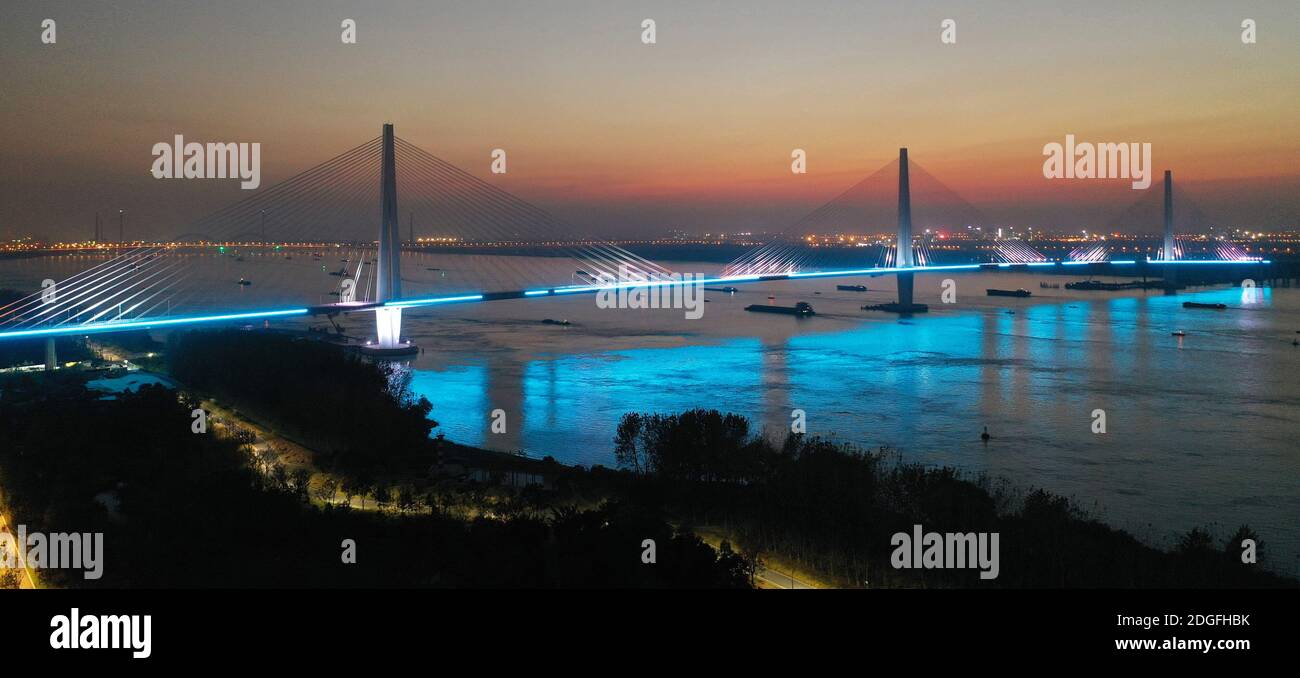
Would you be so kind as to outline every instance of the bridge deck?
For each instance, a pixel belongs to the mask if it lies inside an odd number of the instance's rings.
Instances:
[[[0,332],[0,340],[82,335],[222,322],[243,322],[288,317],[368,312],[382,307],[415,308],[452,304],[577,294],[592,294],[605,290],[674,286],[689,284],[743,284],[772,281],[884,275],[902,273],[925,273],[1053,267],[1086,267],[1090,273],[1118,266],[1127,272],[1144,270],[1147,266],[1186,265],[1269,265],[1270,260],[1185,260],[1140,262],[1129,261],[1084,262],[991,263],[902,267],[879,267],[860,269],[724,276],[690,280],[677,279],[612,283],[603,285],[565,286],[524,290],[398,299],[385,302],[340,302],[305,307],[183,317],[165,317],[98,322]]]

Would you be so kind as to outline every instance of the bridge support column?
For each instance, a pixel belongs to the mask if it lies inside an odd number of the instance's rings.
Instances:
[[[379,251],[377,261],[377,301],[385,302],[401,298],[400,256],[400,238],[398,217],[393,124],[384,124],[383,129],[381,176],[381,224],[379,238]]]
[[[896,247],[896,266],[900,268],[910,268],[915,266],[910,201],[910,185],[908,152],[906,148],[900,148],[899,156],[898,223]],[[870,308],[908,314],[928,311],[927,305],[914,303],[914,274],[910,272],[896,274],[898,294],[897,304],[885,304]]]
[[[1165,170],[1164,175],[1164,211],[1162,256],[1164,260],[1171,261],[1175,259],[1176,255],[1173,222],[1173,202],[1172,175],[1170,170]]]
[[[915,306],[913,301],[914,283],[914,273],[900,273],[897,275],[898,291],[898,303],[901,308],[906,308]]]
[[[914,267],[912,224],[910,206],[910,186],[908,152],[906,148],[900,148],[899,160],[898,227],[897,254],[897,266],[902,267]],[[900,273],[897,277],[899,307],[906,309],[913,306],[913,273]]]
[[[47,338],[45,342],[45,371],[53,371],[57,365],[57,359],[55,343],[55,339],[51,338]]]
[[[1166,261],[1172,261],[1176,259],[1176,245],[1174,235],[1172,172],[1167,169],[1164,173],[1163,233],[1162,259]],[[1178,289],[1177,272],[1177,266],[1164,265],[1162,275],[1162,287],[1167,291],[1172,291]]]
[[[401,252],[400,225],[398,219],[394,130],[392,124],[385,124],[383,128],[381,166],[381,220],[377,261],[377,302],[384,303],[401,298],[400,256]],[[398,307],[380,307],[375,309],[376,329],[376,342],[361,348],[364,353],[375,356],[396,357],[418,353],[418,348],[412,343],[402,341],[402,309]]]
[[[898,226],[898,231],[896,247],[897,252],[896,263],[898,267],[914,267],[911,211],[910,210],[910,188],[908,158],[907,148],[901,148],[899,154]]]
[[[910,193],[908,155],[906,148],[900,148],[899,159],[898,226],[898,235],[896,245],[896,266],[900,268],[910,268],[915,266],[915,262],[912,244],[912,225],[910,205]],[[877,305],[863,306],[864,310],[877,310],[908,314],[928,311],[928,306],[924,304],[917,304],[913,302],[914,273],[910,272],[896,273],[898,292],[898,302]]]

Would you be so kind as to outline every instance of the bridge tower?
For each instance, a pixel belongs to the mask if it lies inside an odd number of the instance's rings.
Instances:
[[[912,228],[909,177],[908,158],[907,148],[900,148],[899,155],[898,227],[897,252],[896,263],[898,267],[911,267],[915,265],[912,243]],[[897,273],[898,303],[900,308],[907,309],[913,306],[913,272]]]
[[[1167,169],[1164,173],[1163,236],[1162,255],[1163,261],[1172,261],[1176,259],[1174,231],[1172,173]],[[1177,266],[1162,266],[1162,286],[1167,293],[1178,289],[1178,279]]]
[[[394,139],[394,129],[392,124],[385,124],[383,128],[381,168],[381,217],[377,263],[377,302],[382,303],[402,298],[400,266],[401,244],[398,215]],[[401,340],[402,308],[382,307],[375,309],[377,336],[377,345],[368,346],[365,352],[377,355],[402,355],[417,352],[418,348]]]
[[[912,219],[911,210],[908,155],[907,148],[900,148],[899,155],[898,228],[896,247],[896,267],[910,269],[915,267],[916,263],[912,245]],[[914,271],[897,272],[898,302],[864,306],[863,310],[876,310],[909,315],[928,311],[928,305],[914,303]]]
[[[898,223],[897,256],[896,264],[900,267],[914,267],[914,260],[912,246],[912,231],[908,159],[907,148],[900,148],[899,157]]]
[[[1175,260],[1175,245],[1173,221],[1173,199],[1172,174],[1170,170],[1164,170],[1164,209],[1162,258],[1167,261]]]
[[[377,301],[384,302],[401,297],[400,260],[400,239],[397,208],[395,156],[394,149],[394,130],[392,124],[385,124],[383,128],[381,176],[381,222],[379,242],[377,293]]]

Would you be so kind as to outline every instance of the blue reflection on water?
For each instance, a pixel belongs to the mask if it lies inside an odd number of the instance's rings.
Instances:
[[[663,349],[636,349],[596,355],[576,355],[529,361],[523,373],[523,437],[529,449],[577,463],[612,465],[612,442],[618,421],[626,411],[674,413],[697,407],[716,407],[757,419],[764,398],[761,343],[753,339],[734,339],[721,344]]]
[[[467,445],[480,447],[485,446],[485,419],[490,411],[487,400],[487,369],[481,365],[464,365],[450,367],[441,371],[413,370],[410,387],[413,393],[427,398],[433,405],[431,416],[440,426],[434,431],[444,433],[453,441]]]
[[[569,463],[612,465],[613,436],[619,418],[627,411],[671,413],[702,406],[742,414],[775,438],[788,429],[793,408],[806,411],[809,432],[866,447],[891,446],[911,460],[1005,478],[1023,488],[1041,487],[1072,498],[1092,512],[1157,544],[1170,545],[1176,533],[1204,524],[1222,535],[1247,522],[1263,533],[1285,564],[1297,554],[1295,515],[1300,515],[1297,405],[1300,387],[1291,376],[1300,361],[1290,344],[1291,325],[1300,322],[1291,297],[1286,308],[1272,309],[1272,289],[1259,290],[1255,304],[1242,305],[1242,290],[1233,288],[1178,295],[1061,300],[1057,303],[946,313],[908,320],[864,320],[840,330],[780,336],[727,338],[699,345],[484,360],[481,364],[417,372],[413,388],[435,402],[434,416],[451,438],[468,444],[547,455]],[[487,433],[487,414],[496,406],[520,415],[504,436]],[[1187,299],[1233,306],[1223,311],[1182,308]],[[1092,433],[1093,411],[1106,412],[1107,433]],[[994,437],[986,446],[978,437],[985,425]]]

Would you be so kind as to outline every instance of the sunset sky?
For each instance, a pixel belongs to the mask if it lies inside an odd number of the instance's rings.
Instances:
[[[581,225],[614,236],[690,231],[782,228],[909,148],[911,157],[991,218],[1007,223],[1064,229],[1091,226],[1138,198],[1125,181],[1066,183],[1042,178],[1043,145],[1072,134],[1084,141],[1151,142],[1156,174],[1171,167],[1182,188],[1222,225],[1279,228],[1300,226],[1300,3],[1289,0],[1235,3],[1193,0],[1161,2],[542,2],[318,1],[5,2],[0,20],[0,240],[32,234],[58,238],[89,234],[94,213],[127,208],[135,234],[156,237],[246,194],[227,181],[158,181],[149,176],[152,144],[182,133],[188,140],[261,142],[263,188],[377,135],[383,122],[394,122],[398,136]],[[510,155],[507,176],[489,174],[490,151],[499,146]],[[790,174],[790,152],[797,147],[808,151],[808,175]],[[1258,24],[1258,44],[1242,45],[1240,23],[1249,16]],[[940,44],[940,21],[957,20],[957,45]],[[357,45],[340,43],[341,20],[358,22]],[[57,45],[40,44],[40,23],[57,20]],[[657,22],[657,45],[641,44],[641,20]]]

